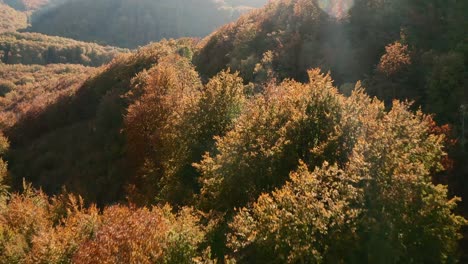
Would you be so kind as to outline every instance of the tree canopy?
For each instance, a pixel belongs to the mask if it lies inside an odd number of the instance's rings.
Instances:
[[[468,182],[466,178],[468,150],[466,27],[468,7],[464,1],[374,0],[336,1],[296,0],[276,0],[218,29],[205,39],[189,38],[163,40],[132,51],[35,33],[2,33],[0,39],[0,263],[391,263],[467,263],[466,239]],[[81,37],[133,46],[174,33],[193,34],[224,23],[249,8],[243,6],[248,1],[148,1],[70,0],[63,4],[51,0],[32,17],[49,30],[65,29]],[[29,4],[28,15],[44,1],[15,1]],[[89,32],[90,25],[100,26]]]

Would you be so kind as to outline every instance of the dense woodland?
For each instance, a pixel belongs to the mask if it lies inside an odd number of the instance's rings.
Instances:
[[[34,33],[9,32],[0,35],[0,200],[0,263],[466,263],[468,259],[468,103],[468,2],[451,0],[357,0],[353,1],[277,0],[251,11],[203,38],[164,39],[132,51]],[[204,36],[200,28],[183,28],[179,18],[161,17],[146,5],[151,1],[112,1],[115,12],[111,17],[100,14],[111,1],[71,0],[67,1],[25,1],[19,12],[33,18],[31,28],[46,22],[51,30],[66,29],[74,38],[133,47],[167,36],[155,35],[142,25],[158,28],[178,27],[185,36]],[[186,1],[150,2],[173,8],[198,27],[203,19],[225,23],[234,17],[232,7],[260,6],[267,1]],[[91,37],[86,31],[87,25],[103,25]],[[120,20],[132,11],[143,21]],[[121,35],[107,27],[121,27]],[[45,32],[67,36],[59,31]]]
[[[26,114],[41,109],[65,94],[69,95],[79,88],[89,75],[97,69],[80,65],[52,64],[44,66],[38,65],[10,65],[0,64],[0,126],[2,130],[13,125]]]
[[[41,65],[62,63],[75,64],[80,64],[88,66],[99,66],[109,62],[118,54],[124,52],[128,52],[128,50],[109,46],[101,46],[96,44],[77,41],[70,39],[58,37],[53,37],[36,33],[21,33],[9,32],[0,34],[0,61],[6,64],[37,64]]]
[[[7,5],[0,2],[0,33],[12,31],[14,31],[18,29],[26,28],[27,26],[27,15],[18,11]]]

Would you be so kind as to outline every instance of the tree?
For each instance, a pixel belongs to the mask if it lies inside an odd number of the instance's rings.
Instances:
[[[221,136],[232,127],[234,121],[240,113],[245,100],[243,82],[237,73],[231,74],[227,71],[222,72],[210,80],[206,86],[202,86],[199,77],[185,58],[169,58],[147,72],[143,72],[134,79],[134,87],[127,96],[135,102],[129,106],[126,118],[126,131],[130,157],[135,166],[137,178],[132,181],[131,191],[142,192],[137,196],[151,204],[156,196],[156,201],[164,201],[176,204],[188,204],[198,189],[197,179],[198,175],[197,171],[192,167],[192,163],[200,161],[204,153],[212,150],[215,136]]]
[[[464,218],[453,213],[458,198],[448,199],[446,186],[432,184],[432,175],[442,169],[443,147],[443,135],[432,133],[432,119],[420,112],[412,113],[408,105],[395,101],[391,110],[386,112],[381,102],[370,99],[358,90],[346,102],[349,117],[359,124],[354,143],[347,162],[331,166],[325,164],[311,173],[304,164],[295,172],[291,173],[290,181],[275,191],[261,195],[257,202],[239,211],[231,224],[232,231],[229,235],[229,245],[234,251],[234,256],[243,261],[262,260],[272,263],[285,263],[310,262],[314,263],[359,262],[364,260],[373,263],[389,262],[418,263],[451,263],[456,261],[457,240],[461,238],[460,227],[467,223]]]
[[[405,65],[409,65],[411,62],[411,58],[410,58],[407,45],[404,45],[398,42],[393,42],[395,43],[390,44],[385,47],[386,52],[381,58],[377,68],[379,72],[384,74],[389,77],[400,72]]]
[[[344,97],[338,94],[332,83],[330,76],[321,74],[319,70],[311,70],[309,74],[310,82],[306,84],[288,80],[277,86],[271,85],[267,87],[264,93],[255,97],[246,105],[245,110],[238,119],[234,128],[223,137],[217,138],[215,154],[207,154],[201,162],[196,165],[200,171],[202,187],[200,197],[201,206],[206,209],[214,209],[230,211],[235,207],[244,205],[254,200],[263,192],[270,191],[284,183],[288,176],[289,172],[297,168],[299,160],[303,160],[308,166],[319,166],[326,160],[332,163],[337,162],[344,163],[351,147],[351,142],[348,137],[353,135],[351,126],[343,116],[344,106],[343,102]]]
[[[239,211],[230,225],[232,231],[228,236],[228,246],[234,250],[234,256],[242,263],[256,262],[269,263],[334,263],[343,262],[352,253],[358,238],[356,232],[356,223],[361,211],[354,205],[360,192],[355,186],[358,179],[354,179],[336,167],[326,165],[311,172],[303,162],[297,170],[290,175],[291,180],[281,188],[269,194],[264,194],[260,196],[255,204],[249,209],[244,208]]]
[[[443,124],[446,123],[457,124],[460,119],[457,114],[461,105],[464,103],[465,93],[467,85],[466,80],[466,67],[464,63],[463,55],[455,52],[453,52],[446,54],[442,54],[438,56],[434,56],[432,64],[432,69],[427,78],[427,100],[426,107],[428,111],[436,114],[436,120]]]
[[[137,191],[132,194],[134,201],[146,204],[154,202],[154,198],[168,201],[179,202],[191,196],[188,192],[184,197],[179,191],[174,191],[181,186],[166,186],[166,182],[176,175],[186,164],[190,164],[189,138],[183,137],[183,122],[190,111],[194,110],[199,100],[202,86],[199,77],[187,60],[176,55],[165,59],[147,72],[140,73],[133,81],[133,89],[126,95],[133,103],[128,107],[125,119],[125,132],[127,139],[128,151],[130,163],[134,168],[135,176],[131,181],[130,192]],[[172,201],[168,196],[176,195]],[[164,195],[163,187],[168,191]]]

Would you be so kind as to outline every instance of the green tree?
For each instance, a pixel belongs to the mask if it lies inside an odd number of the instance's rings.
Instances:
[[[456,124],[460,119],[457,114],[461,105],[463,104],[466,96],[466,90],[468,83],[466,82],[467,74],[467,70],[464,61],[463,55],[452,51],[451,53],[435,56],[432,63],[432,68],[427,80],[427,97],[426,108],[428,111],[436,114],[436,119],[441,123],[447,123]]]

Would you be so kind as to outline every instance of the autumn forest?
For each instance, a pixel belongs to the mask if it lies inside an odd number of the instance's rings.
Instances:
[[[132,263],[468,263],[468,1],[450,0],[41,0],[0,0],[0,263]]]

